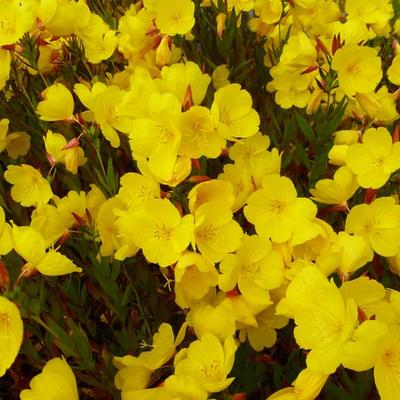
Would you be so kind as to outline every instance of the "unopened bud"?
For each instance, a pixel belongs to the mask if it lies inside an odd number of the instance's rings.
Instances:
[[[194,183],[199,183],[209,181],[211,178],[207,176],[197,175],[196,175],[189,177],[187,180],[187,182]]]
[[[79,139],[75,138],[74,138],[68,142],[61,150],[66,150],[81,146],[80,145],[80,143]]]
[[[381,107],[381,106],[380,102],[375,94],[376,93],[356,93],[355,97],[361,108],[372,118],[376,117]]]
[[[4,262],[0,260],[0,288],[4,288],[5,286],[9,285],[10,281],[10,278],[8,270],[5,263]]]
[[[225,13],[221,13],[216,16],[217,27],[217,34],[220,39],[221,39],[225,30],[225,26],[226,20],[227,17]]]
[[[167,35],[163,36],[157,48],[156,53],[156,64],[161,67],[161,66],[165,66],[169,61],[172,53],[171,48],[171,38]]]
[[[307,106],[306,111],[307,115],[311,115],[315,113],[319,108],[324,92],[324,91],[319,88],[316,88],[312,94]]]

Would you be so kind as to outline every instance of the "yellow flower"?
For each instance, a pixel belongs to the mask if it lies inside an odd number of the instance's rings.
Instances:
[[[292,383],[292,387],[282,389],[276,392],[267,398],[267,400],[312,400],[317,399],[319,395],[328,378],[329,378],[329,374],[314,371],[308,368],[306,368],[300,372],[295,381]]]
[[[62,83],[56,83],[44,90],[42,93],[44,100],[38,103],[37,108],[37,112],[42,120],[47,121],[56,121],[71,120],[73,117],[74,103],[73,98],[71,93]]]
[[[187,376],[194,378],[200,387],[209,392],[220,392],[229,386],[235,378],[226,378],[233,366],[234,358],[237,346],[233,337],[227,337],[222,345],[217,337],[206,332],[198,341],[192,342],[184,355],[175,366],[175,375],[184,377]]]
[[[277,313],[294,318],[296,326],[294,333],[295,338],[300,347],[311,350],[307,356],[307,365],[311,370],[328,374],[333,373],[342,362],[343,354],[343,348],[346,342],[350,340],[358,319],[357,306],[353,299],[344,299],[333,281],[329,282],[324,274],[314,266],[306,266],[296,275],[287,288],[286,297],[278,304]]]
[[[150,9],[156,13],[156,18],[155,22],[161,33],[173,36],[177,34],[184,35],[190,31],[195,23],[194,14],[194,3],[190,0],[158,0],[155,2],[145,1],[144,5],[149,8],[150,3],[154,3]]]
[[[375,49],[366,46],[346,45],[338,50],[333,57],[332,64],[332,68],[338,72],[339,86],[347,96],[352,96],[358,93],[366,93],[373,92],[380,81],[382,77],[381,60]]]
[[[240,209],[246,204],[247,200],[250,195],[254,190],[254,183],[248,167],[240,162],[233,164],[228,164],[224,165],[223,171],[224,172],[218,175],[218,180],[229,182],[232,185],[235,198],[234,202],[232,206],[232,210],[234,213]]]
[[[6,150],[9,157],[14,159],[20,156],[25,156],[28,152],[30,148],[31,142],[31,136],[24,132],[12,132],[7,135],[7,143]]]
[[[45,204],[52,198],[53,194],[49,182],[42,177],[41,173],[30,165],[22,164],[18,166],[9,165],[4,175],[5,180],[13,185],[11,192],[11,196],[15,201],[20,203],[24,207],[36,206]]]
[[[359,187],[356,177],[345,165],[335,172],[333,179],[325,179],[321,180],[316,183],[315,189],[310,189],[310,193],[313,195],[313,199],[321,203],[328,204],[346,204],[347,200],[351,198]]]
[[[346,156],[349,146],[358,142],[360,135],[360,131],[354,130],[341,130],[334,133],[334,144],[328,154],[329,162],[334,165],[341,166],[346,165]]]
[[[185,101],[190,100],[193,105],[200,105],[205,97],[211,78],[206,74],[202,72],[198,65],[189,61],[184,63],[177,63],[170,66],[166,66],[162,68],[160,78],[156,81],[162,93],[171,93],[175,95],[181,103],[183,105],[185,105]],[[190,95],[190,99],[188,99],[188,95]]]
[[[5,214],[3,209],[0,205],[0,255],[4,255],[9,253],[12,249],[13,247],[12,230],[11,226],[7,223],[6,224]]]
[[[10,73],[11,61],[11,53],[8,51],[0,48],[0,91],[3,89],[9,78]]]
[[[9,120],[4,118],[0,120],[0,153],[5,150],[5,149],[7,145],[7,137],[9,122]]]
[[[250,165],[251,161],[263,157],[266,151],[270,145],[270,140],[268,136],[264,135],[260,132],[257,132],[256,134],[250,137],[241,140],[233,144],[229,149],[229,156],[235,163],[242,162],[246,165]]]
[[[377,128],[371,128],[366,131],[363,136],[363,140],[362,144],[358,143],[351,145],[347,151],[346,157],[347,165],[354,174],[357,175],[358,183],[365,188],[380,188],[385,184],[393,172],[400,168],[400,143],[392,144],[392,138],[389,132],[386,128],[381,127]]]
[[[181,115],[181,105],[178,100],[174,95],[167,93],[161,95],[154,93],[149,96],[148,100],[150,116],[149,118],[139,118],[132,121],[132,130],[129,136],[130,143],[134,158],[143,157],[147,158],[149,162],[149,168],[152,174],[159,180],[168,180],[172,177],[181,141],[181,132],[179,128],[179,123]]]
[[[193,187],[187,196],[189,201],[189,208],[192,213],[196,211],[202,204],[212,201],[217,201],[226,203],[227,206],[231,207],[234,201],[233,189],[232,185],[228,182],[221,180],[212,179],[208,181],[200,183]]]
[[[231,83],[228,78],[230,73],[228,68],[226,64],[222,64],[215,68],[215,69],[212,74],[212,82],[215,89],[217,90],[221,88],[230,84]]]
[[[388,0],[347,0],[345,6],[345,10],[348,15],[348,19],[351,20],[355,19],[363,22],[379,36],[387,36],[391,30],[390,21],[393,16],[393,9],[392,2]],[[373,38],[376,35],[372,35]]]
[[[211,287],[216,287],[218,280],[218,274],[213,263],[207,260],[200,254],[189,251],[183,254],[179,259],[174,270],[175,279],[174,290],[176,296],[175,301],[181,308],[189,308],[193,303],[202,299],[209,291]]]
[[[23,2],[4,0],[0,0],[0,48],[5,45],[10,45],[16,43],[23,35],[26,32],[34,25],[34,18],[29,2]]]
[[[81,166],[85,164],[87,160],[84,155],[83,149],[79,145],[75,146],[65,149],[65,146],[67,146],[67,141],[64,136],[58,133],[54,133],[50,130],[48,130],[44,139],[47,157],[51,165],[54,165],[58,162],[65,163],[67,170],[74,174],[76,174],[79,166]]]
[[[311,93],[309,89],[313,81],[317,71],[305,74],[302,74],[302,70],[295,70],[282,63],[280,63],[269,70],[273,80],[267,84],[267,89],[270,93],[276,91],[275,102],[283,108],[288,109],[294,106],[301,108],[306,107],[311,98]]]
[[[346,277],[350,275],[350,274],[363,266],[373,258],[373,252],[369,244],[368,240],[361,236],[355,235],[350,235],[346,232],[339,232],[335,241],[329,250],[317,258],[317,265],[324,271],[333,272],[337,270]]]
[[[215,200],[203,204],[196,210],[195,215],[194,241],[196,246],[202,255],[211,262],[218,262],[222,260],[226,254],[234,251],[240,246],[241,238],[243,234],[242,230],[239,224],[233,220],[233,216],[229,204],[223,201]]]
[[[165,267],[173,264],[178,260],[182,253],[188,246],[192,238],[193,226],[193,217],[189,215],[181,217],[175,206],[168,199],[148,199],[143,209],[134,210],[125,214],[122,222],[125,226],[126,232],[130,232],[132,238],[136,245],[142,249],[144,255],[149,262],[156,263],[163,267]]]
[[[83,42],[85,50],[85,55],[90,63],[97,64],[104,60],[106,60],[112,56],[118,44],[118,38],[115,31],[109,29],[105,23],[105,32],[97,32],[89,39],[85,38]],[[102,18],[92,13],[92,19],[95,15],[95,18]],[[89,24],[90,25],[92,21],[90,21]]]
[[[259,129],[260,119],[258,114],[252,107],[252,99],[249,93],[238,84],[230,84],[217,90],[214,96],[214,101],[211,108],[211,113],[214,117],[218,133],[223,137],[229,140],[236,138],[243,138],[251,136],[257,133]]]
[[[279,21],[281,17],[283,9],[281,0],[272,0],[268,1],[260,0],[255,0],[254,9],[255,13],[259,16],[262,22],[266,24],[273,24]]]
[[[8,119],[0,119],[0,153],[6,149],[8,154],[12,158],[16,158],[21,155],[26,155],[30,147],[30,137],[27,133],[23,132],[18,132],[8,133],[9,121]]]
[[[4,297],[0,295],[0,349],[1,353],[0,364],[0,377],[4,375],[6,371],[13,363],[18,353],[22,343],[23,337],[23,323],[18,309],[16,305]]]
[[[62,217],[58,209],[54,206],[49,204],[45,204],[36,208],[32,213],[31,218],[31,222],[30,226],[40,233],[45,241],[46,242],[46,246],[50,246],[56,242],[63,235],[67,233],[70,226]]]
[[[146,177],[138,173],[125,173],[120,179],[120,188],[118,194],[121,200],[125,203],[127,207],[134,209],[140,208],[144,206],[147,200],[156,198],[160,198],[160,185],[150,177]]]
[[[138,357],[127,355],[123,357],[113,357],[113,363],[118,370],[115,379],[115,386],[124,392],[126,392],[143,389],[147,386],[152,372],[166,363],[174,354],[177,346],[183,341],[186,331],[186,323],[182,325],[175,339],[171,324],[162,323],[153,337],[153,342],[150,350],[142,352]]]
[[[390,400],[400,398],[400,378],[398,373],[400,366],[400,327],[396,326],[390,327],[380,321],[374,320],[367,320],[360,325],[353,335],[353,340],[345,345],[344,350],[344,354],[343,365],[347,368],[357,371],[364,371],[374,367],[374,377],[376,386],[381,400]]]
[[[68,274],[74,272],[80,272],[83,270],[77,267],[68,257],[59,253],[53,249],[49,249],[46,253],[46,244],[42,235],[32,227],[26,226],[17,226],[13,225],[13,232],[14,248],[17,254],[21,256],[26,262],[24,269],[27,273],[35,269],[39,271],[41,274],[49,276],[56,276]]]
[[[346,232],[362,236],[369,241],[370,245],[375,252],[383,256],[388,257],[395,256],[400,248],[400,244],[398,240],[400,233],[400,205],[396,204],[394,198],[390,197],[383,197],[375,200],[370,204],[360,204],[352,208],[346,219]]]
[[[96,226],[98,230],[101,242],[100,253],[103,257],[110,256],[115,253],[115,258],[119,260],[123,260],[127,257],[135,256],[139,249],[134,242],[128,233],[124,232],[124,225],[120,224],[118,219],[122,210],[124,210],[125,206],[120,197],[113,197],[108,199],[100,206],[96,220]]]
[[[30,389],[23,390],[20,394],[20,399],[23,400],[78,400],[79,398],[76,380],[72,370],[64,358],[54,358],[46,363],[41,373],[35,376],[30,383]]]
[[[398,86],[400,85],[400,55],[397,55],[392,61],[392,63],[387,72],[388,78],[390,82]]]
[[[218,339],[222,341],[226,338],[235,334],[236,328],[235,320],[232,314],[228,313],[226,309],[223,305],[219,304],[214,307],[213,305],[202,303],[192,305],[186,318],[189,325],[194,328],[195,333],[198,338],[201,338],[204,334],[209,333],[215,335]]]
[[[361,277],[343,282],[343,283],[339,290],[346,299],[351,298],[356,302],[358,309],[366,315],[367,319],[373,319],[381,320],[380,307],[384,304],[389,305],[389,303],[385,301],[385,297],[389,297],[386,293],[385,287],[377,281],[364,276]],[[392,317],[394,317],[397,312],[392,310]],[[386,322],[383,318],[382,322]]]
[[[288,318],[280,315],[276,315],[276,309],[275,305],[271,305],[256,315],[257,326],[247,326],[240,330],[240,339],[242,343],[247,336],[249,343],[254,350],[261,351],[265,348],[270,348],[275,345],[277,338],[276,330],[282,328],[288,324]]]
[[[68,36],[73,33],[78,33],[80,29],[88,24],[90,20],[90,9],[84,1],[64,0],[61,1],[53,0],[41,1],[38,10],[38,16],[48,31],[50,31],[53,36]]]
[[[317,209],[310,199],[304,198],[298,198],[295,187],[289,178],[276,175],[270,175],[265,177],[262,184],[262,188],[252,193],[248,198],[247,205],[244,209],[245,216],[248,221],[255,225],[256,230],[259,235],[270,239],[274,242],[279,243],[289,240],[293,234],[310,229],[311,219],[315,217]]]
[[[284,266],[283,261],[279,254],[272,250],[272,245],[270,241],[264,238],[261,238],[256,235],[250,236],[245,235],[242,240],[242,244],[235,254],[227,254],[220,264],[220,270],[221,274],[218,279],[218,284],[221,290],[227,292],[233,289],[238,285],[239,290],[245,299],[251,303],[262,305],[266,305],[270,303],[269,290],[277,288],[282,284],[284,277]]]
[[[180,129],[182,133],[182,142],[179,151],[179,153],[188,157],[195,159],[205,156],[209,158],[218,158],[226,144],[226,140],[217,131],[211,114],[208,108],[200,106],[193,106],[187,111],[183,113],[180,122]]]

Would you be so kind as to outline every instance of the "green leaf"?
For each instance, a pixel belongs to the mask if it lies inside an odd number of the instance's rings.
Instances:
[[[304,135],[309,141],[314,142],[315,140],[315,134],[312,127],[311,126],[307,120],[301,115],[297,112],[295,112],[295,115],[297,124]]]

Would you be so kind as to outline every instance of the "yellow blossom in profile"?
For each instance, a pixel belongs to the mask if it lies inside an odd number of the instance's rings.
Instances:
[[[231,83],[228,78],[229,78],[230,73],[228,68],[226,64],[222,64],[215,68],[215,69],[212,74],[212,82],[215,89],[217,90],[221,88],[230,84]]]
[[[59,133],[55,133],[50,130],[48,130],[45,137],[44,136],[45,148],[47,153],[47,157],[49,161],[52,166],[60,162],[65,164],[67,170],[76,175],[79,166],[81,166],[85,164],[87,160],[85,156],[82,148],[78,145],[67,148],[67,141],[65,137]]]
[[[392,144],[392,137],[386,128],[380,127],[378,128],[370,128],[363,134],[362,143],[358,143],[351,145],[347,151],[346,157],[347,165],[352,172],[357,176],[358,183],[365,188],[380,188],[385,184],[393,172],[400,168],[400,143]]]
[[[73,117],[74,105],[74,101],[71,93],[62,83],[56,83],[50,86],[42,92],[42,97],[45,99],[37,104],[37,112],[42,120],[47,121],[56,121],[71,120]]]
[[[18,309],[16,305],[6,298],[0,295],[0,349],[1,353],[0,364],[0,378],[5,374],[7,369],[12,365],[20,349],[23,338],[23,323]]]
[[[346,204],[347,200],[351,198],[359,187],[356,177],[347,166],[343,166],[335,172],[333,179],[324,179],[317,182],[314,189],[310,189],[310,193],[313,195],[313,199],[321,203],[328,204]]]
[[[317,399],[322,389],[326,382],[330,374],[314,371],[309,368],[306,368],[300,372],[296,379],[292,384],[292,387],[286,388],[279,390],[267,398],[267,400],[312,400]]]
[[[0,153],[6,149],[7,143],[7,136],[8,132],[9,120],[5,118],[4,118],[0,120]]]
[[[49,400],[78,400],[79,398],[76,380],[72,370],[64,358],[54,358],[47,362],[41,373],[35,376],[30,383],[30,389],[23,390],[20,394],[20,400],[40,400],[44,399]]]
[[[8,51],[0,48],[0,91],[3,89],[7,82],[9,78],[11,65],[11,53]]]
[[[3,209],[0,205],[0,256],[9,253],[12,249],[13,247],[12,230],[11,226],[6,222],[5,214]]]
[[[374,251],[379,254],[386,257],[395,256],[400,248],[400,244],[397,239],[400,234],[400,205],[396,204],[394,198],[390,197],[382,197],[375,200],[370,204],[359,204],[352,208],[346,219],[346,232],[362,236],[367,240]]]
[[[337,270],[343,277],[347,278],[353,272],[360,268],[373,259],[373,252],[369,244],[369,242],[365,237],[357,235],[352,235],[342,231],[337,236],[335,241],[327,252],[320,255],[317,259],[317,264],[321,270],[326,271],[333,272]]]
[[[49,276],[56,276],[68,274],[74,272],[80,272],[83,270],[77,267],[69,258],[53,249],[46,250],[46,244],[42,235],[32,227],[26,226],[13,226],[13,234],[14,248],[17,254],[23,258],[26,262],[23,268],[24,272],[28,273],[34,270],[38,270],[41,274]]]
[[[400,85],[400,55],[397,55],[392,61],[392,63],[387,72],[388,78],[390,82],[398,86]]]
[[[279,243],[284,242],[290,239],[294,233],[310,230],[311,219],[315,217],[317,210],[315,205],[308,198],[298,198],[294,185],[289,178],[276,175],[270,175],[265,177],[262,183],[262,188],[252,193],[249,197],[246,205],[244,209],[244,214],[247,220],[255,225],[256,231],[260,236],[270,239],[274,242]]]
[[[169,361],[174,354],[178,345],[183,341],[186,331],[187,324],[185,322],[181,327],[175,339],[171,324],[162,323],[153,337],[153,341],[149,350],[144,351],[138,356],[127,355],[122,357],[113,357],[113,363],[118,370],[114,380],[116,388],[123,391],[123,393],[136,390],[144,389],[147,385],[150,379],[151,373]]]
[[[232,369],[237,345],[232,336],[226,338],[222,344],[214,334],[205,333],[200,340],[192,342],[187,350],[178,360],[179,360],[175,366],[175,375],[180,376],[186,376],[193,377],[197,382],[200,387],[209,392],[220,392],[229,386],[235,378],[227,378],[227,376]]]
[[[258,113],[252,107],[252,99],[249,93],[238,84],[230,84],[217,90],[214,96],[214,101],[211,108],[211,112],[216,122],[216,127],[219,134],[223,137],[229,140],[233,138],[243,138],[251,136],[258,132],[260,120]]]
[[[44,178],[42,177],[41,173],[30,165],[22,164],[17,166],[13,165],[8,166],[7,170],[4,174],[5,180],[13,185],[11,189],[11,196],[15,201],[20,203],[24,207],[36,206],[45,204],[50,200],[53,195],[49,182]]]
[[[338,50],[333,57],[332,62],[332,68],[338,72],[339,86],[347,96],[352,96],[358,93],[366,93],[374,91],[382,77],[381,60],[375,49],[366,46],[346,45]]]
[[[96,226],[98,230],[101,242],[100,253],[103,257],[114,255],[117,260],[123,260],[127,257],[135,256],[139,249],[128,233],[124,231],[124,225],[119,224],[119,218],[121,210],[125,210],[125,206],[120,197],[113,197],[108,199],[100,206],[96,220]]]

